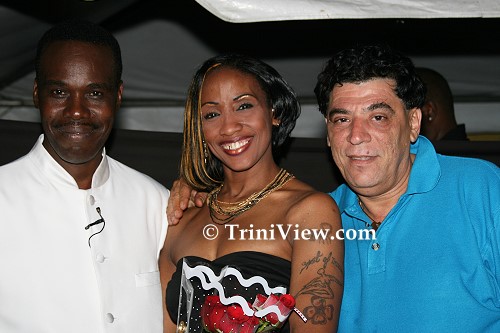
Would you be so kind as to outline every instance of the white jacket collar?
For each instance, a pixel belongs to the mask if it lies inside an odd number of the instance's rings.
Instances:
[[[50,182],[55,182],[62,185],[79,188],[73,177],[59,164],[56,162],[43,146],[44,135],[41,133],[35,145],[32,149],[29,155],[32,160],[37,166],[40,171],[46,176]],[[107,156],[104,147],[102,154],[102,159],[92,178],[92,183],[91,187],[94,188],[101,186],[108,180],[110,174]]]

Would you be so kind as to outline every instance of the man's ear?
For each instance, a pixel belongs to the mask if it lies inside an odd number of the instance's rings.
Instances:
[[[328,148],[329,147],[331,147],[331,145],[328,134],[328,130],[327,129],[326,139]],[[328,121],[326,117],[325,119],[325,123],[328,127]]]
[[[120,80],[120,81],[117,93],[116,108],[117,111],[120,108],[122,100],[123,88],[123,81]]]
[[[422,110],[419,108],[414,108],[409,111],[408,118],[410,130],[410,141],[414,143],[417,139],[420,132],[421,121],[422,115]]]
[[[35,108],[39,109],[39,104],[38,87],[37,81],[35,78],[34,82],[33,91],[33,100]]]

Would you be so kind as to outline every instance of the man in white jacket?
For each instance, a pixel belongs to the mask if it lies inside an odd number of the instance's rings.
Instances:
[[[162,332],[162,300],[157,260],[167,232],[166,207],[169,191],[153,179],[130,168],[106,155],[104,146],[110,133],[115,115],[121,103],[123,87],[121,79],[122,66],[120,48],[115,38],[108,32],[95,24],[79,21],[61,23],[47,32],[39,41],[35,66],[36,74],[33,93],[34,104],[40,110],[43,133],[27,155],[0,168],[0,262],[1,268],[0,289],[0,332]]]

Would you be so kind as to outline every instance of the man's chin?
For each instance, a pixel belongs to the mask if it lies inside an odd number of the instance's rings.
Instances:
[[[373,178],[368,177],[364,176],[356,177],[349,177],[345,178],[345,180],[349,187],[355,192],[361,194],[365,192],[370,192],[370,190],[374,188],[378,185],[379,185],[377,181]]]
[[[103,147],[96,146],[90,147],[74,143],[70,145],[58,146],[54,151],[56,160],[58,159],[62,162],[74,165],[82,165],[92,161],[101,156]]]
[[[59,155],[64,162],[75,165],[82,165],[87,163],[95,159],[97,157],[95,156],[100,156],[101,152],[101,150],[95,151],[87,151],[76,149],[77,150],[73,149],[71,151],[63,152]]]

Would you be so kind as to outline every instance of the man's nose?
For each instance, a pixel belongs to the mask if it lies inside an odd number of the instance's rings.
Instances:
[[[357,118],[353,118],[351,122],[350,131],[348,138],[348,141],[352,144],[356,145],[361,143],[370,141],[371,137],[368,130],[366,122],[366,120]]]
[[[65,115],[73,119],[80,119],[89,117],[90,113],[90,109],[88,107],[87,102],[85,98],[82,94],[76,93],[71,95],[65,108]]]

